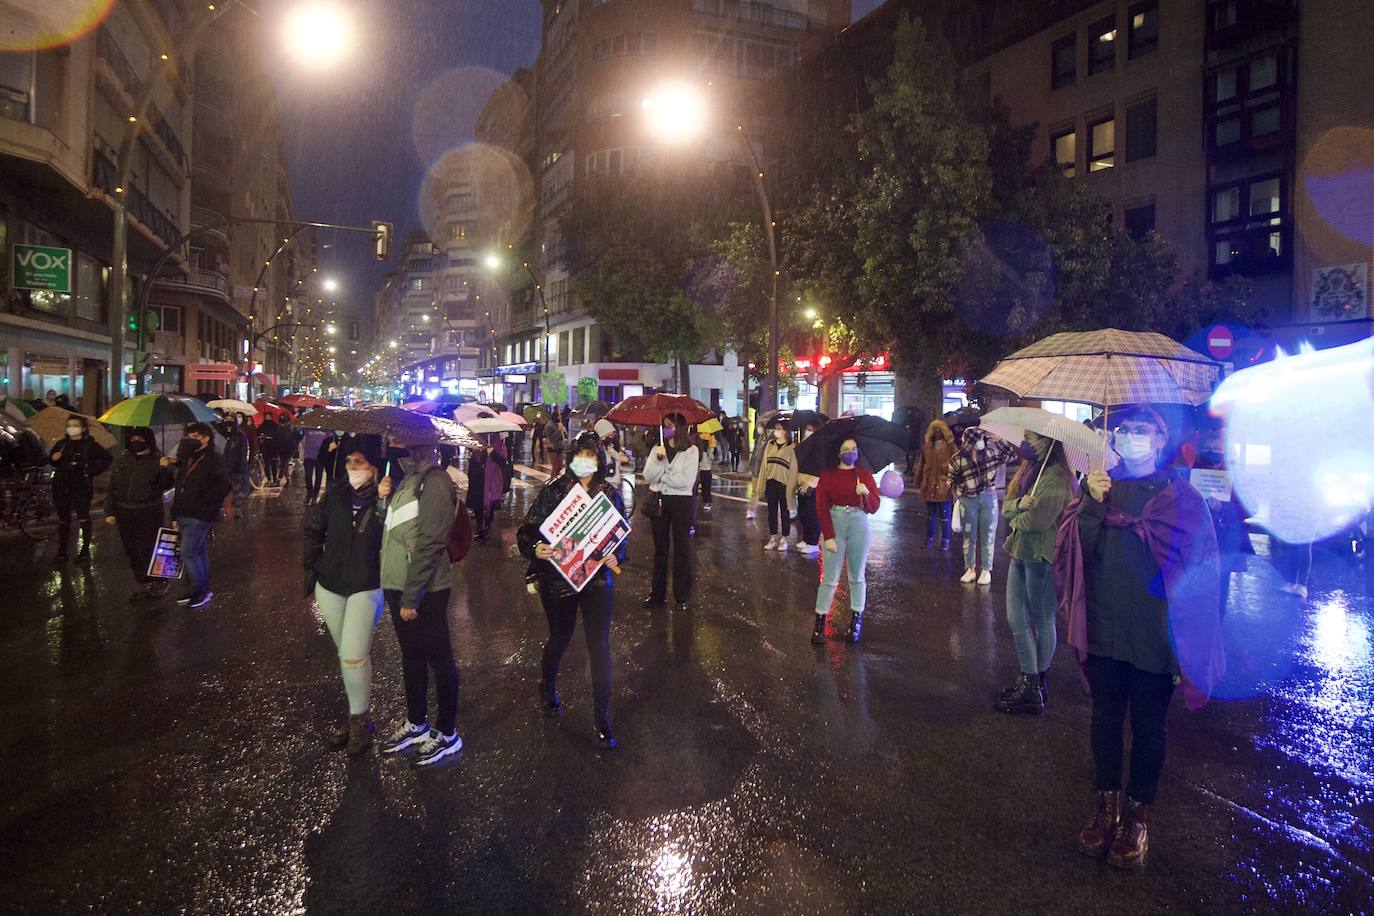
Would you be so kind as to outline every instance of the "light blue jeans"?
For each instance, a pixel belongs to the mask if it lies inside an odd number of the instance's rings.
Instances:
[[[375,626],[380,619],[384,608],[384,596],[381,588],[359,592],[346,596],[333,592],[316,583],[315,598],[337,650],[342,677],[349,704],[350,714],[359,715],[369,711],[372,675],[370,652]]]
[[[1041,560],[1023,560],[1012,558],[1009,569],[1007,583],[1007,617],[1022,673],[1032,676],[1049,669],[1056,646],[1055,611],[1057,602],[1051,562]]]
[[[209,565],[207,540],[213,523],[189,517],[181,517],[177,519],[180,538],[180,549],[184,567],[189,579],[189,596],[198,596],[209,591]]]
[[[856,613],[863,613],[866,597],[866,582],[865,571],[871,536],[868,514],[858,507],[833,506],[829,509],[834,528],[836,552],[822,551],[823,572],[818,592],[815,611],[819,615],[827,614],[833,601],[842,567],[847,565],[851,610]]]
[[[992,571],[999,512],[996,492],[990,490],[971,497],[959,497],[962,516],[962,542],[966,569],[976,567],[977,549],[981,544],[982,559],[981,570]]]

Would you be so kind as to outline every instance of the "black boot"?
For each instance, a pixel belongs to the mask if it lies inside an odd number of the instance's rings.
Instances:
[[[862,612],[854,612],[852,618],[846,637],[848,642],[853,643],[857,643],[860,641],[862,628]]]
[[[1042,699],[1042,705],[1048,706],[1048,670],[1039,672],[1038,681]]]
[[[825,631],[827,619],[827,615],[820,614],[816,614],[814,627],[811,636],[811,641],[813,645],[823,645],[826,640],[826,635]]]
[[[58,549],[53,561],[55,563],[61,563],[65,562],[69,559],[68,548],[68,544],[70,540],[70,524],[60,524],[58,528]]]
[[[89,561],[91,557],[90,545],[91,533],[90,522],[82,522],[80,526],[80,548],[77,558],[80,561]]]
[[[1040,693],[1038,675],[1020,674],[1017,683],[1013,688],[1010,696],[999,697],[995,707],[998,711],[1011,714],[1028,714],[1037,715],[1043,713],[1043,699]]]
[[[596,715],[596,727],[598,743],[602,749],[607,750],[613,749],[618,745],[613,735],[607,706],[601,705],[598,709]]]
[[[561,701],[557,692],[555,682],[551,680],[541,680],[539,686],[540,695],[543,706],[544,715],[549,718],[558,718],[562,712]]]

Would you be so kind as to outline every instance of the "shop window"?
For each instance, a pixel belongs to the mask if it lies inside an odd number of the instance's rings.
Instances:
[[[1112,168],[1115,164],[1115,125],[1113,117],[1109,116],[1088,124],[1089,145],[1088,154],[1088,172],[1097,172]]]
[[[1051,81],[1052,89],[1057,89],[1072,84],[1076,78],[1076,33],[1062,37],[1054,42],[1051,49],[1052,76]]]
[[[1156,154],[1157,142],[1157,99],[1152,98],[1137,103],[1127,108],[1126,143],[1126,161],[1129,162],[1152,157]]]
[[[1074,177],[1076,173],[1076,132],[1072,129],[1052,136],[1051,143],[1055,163],[1066,177]]]
[[[1129,24],[1128,51],[1128,59],[1133,60],[1153,52],[1157,49],[1159,36],[1159,12],[1157,0],[1149,0],[1149,2],[1138,3],[1129,7],[1127,15]]]
[[[1089,75],[1113,70],[1115,61],[1117,30],[1114,16],[1095,23],[1089,28]]]
[[[1147,234],[1155,229],[1155,203],[1151,203],[1126,208],[1124,212],[1124,228],[1133,239],[1140,240]]]

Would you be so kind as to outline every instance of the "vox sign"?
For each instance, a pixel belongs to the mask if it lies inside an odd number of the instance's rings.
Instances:
[[[13,248],[12,273],[15,289],[40,290],[71,293],[71,281],[72,249],[21,244],[15,244]]]

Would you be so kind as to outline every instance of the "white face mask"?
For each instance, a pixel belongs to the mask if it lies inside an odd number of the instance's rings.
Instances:
[[[786,443],[788,436],[786,432],[782,430],[775,431],[775,440],[779,443]]]
[[[360,489],[368,485],[372,481],[373,473],[370,469],[348,469],[347,472],[350,486],[356,490]]]
[[[976,444],[975,449],[980,452],[986,450],[986,445],[985,441],[979,439]]]
[[[570,463],[570,469],[574,475],[580,479],[592,476],[596,471],[598,467],[598,460],[582,456],[577,456],[572,459]]]
[[[84,432],[83,428],[77,425],[67,426],[66,429],[67,435],[71,438],[76,439],[81,438]]]
[[[1115,447],[1117,451],[1127,463],[1139,465],[1152,460],[1156,452],[1152,440],[1153,436],[1123,435],[1116,435],[1115,440]]]

